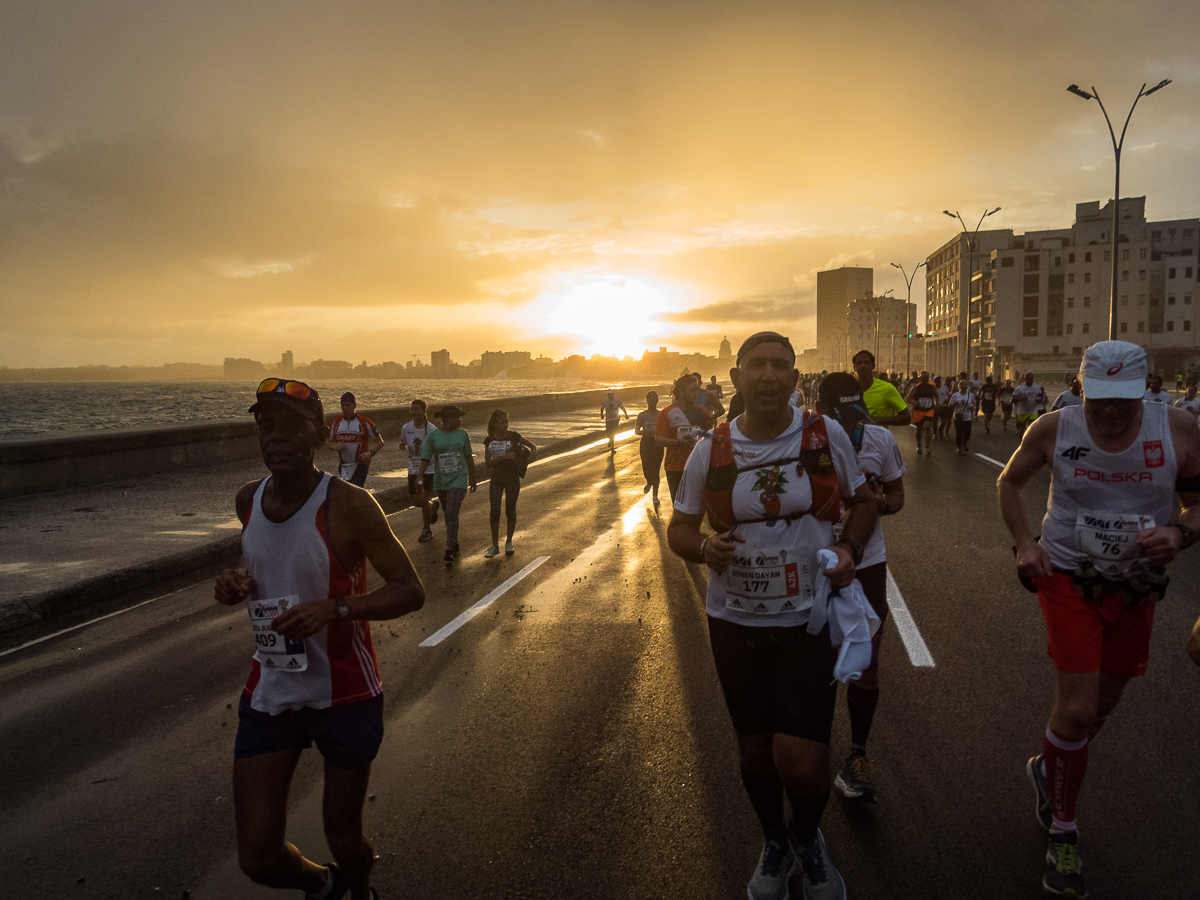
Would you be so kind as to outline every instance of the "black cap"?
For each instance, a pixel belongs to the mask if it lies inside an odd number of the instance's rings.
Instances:
[[[318,392],[303,382],[287,379],[269,378],[262,381],[256,394],[256,402],[247,410],[252,413],[262,410],[264,404],[273,403],[280,403],[307,417],[315,418],[320,426],[324,424],[324,411]],[[295,393],[288,393],[289,385],[299,386],[291,388]]]
[[[442,418],[449,415],[462,417],[464,415],[462,408],[452,404],[442,407],[436,415],[440,418]]]
[[[342,403],[356,403],[355,395],[351,392],[347,391],[341,396],[340,401]]]

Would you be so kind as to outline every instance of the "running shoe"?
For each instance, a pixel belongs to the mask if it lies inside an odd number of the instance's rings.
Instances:
[[[796,857],[787,841],[768,840],[764,844],[755,872],[747,887],[747,897],[751,900],[788,900],[790,894],[788,881],[796,866]]]
[[[648,483],[644,485],[643,490],[643,494],[648,493],[651,489],[651,485]]]
[[[444,553],[444,557],[443,558],[445,562],[453,562],[455,554],[453,549],[448,546]]]
[[[931,449],[927,446],[925,450],[925,455],[928,457],[932,455],[931,453]]]
[[[327,885],[329,880],[333,882],[326,896],[326,900],[342,900],[348,889],[348,885],[343,878],[337,865],[333,861],[325,864],[328,874]],[[315,895],[309,893],[305,893],[306,900],[313,900]]]
[[[492,559],[499,555],[500,551],[498,546],[492,545],[485,551],[484,555],[486,559]]]
[[[1043,887],[1049,893],[1056,896],[1083,900],[1088,896],[1082,871],[1082,861],[1079,849],[1078,831],[1051,833],[1046,858],[1046,872],[1043,878]]]
[[[1035,810],[1038,821],[1044,830],[1049,831],[1052,824],[1052,811],[1048,795],[1044,770],[1044,757],[1040,754],[1031,758],[1027,763],[1026,769],[1028,778],[1035,791]]]
[[[653,505],[656,509],[660,507],[660,502],[659,498],[656,496],[654,497],[653,498]]]
[[[507,541],[505,545],[505,554],[509,556],[513,555],[515,551],[512,541]]]
[[[870,766],[864,751],[854,749],[848,755],[841,770],[835,778],[834,785],[842,795],[848,799],[862,799],[870,803],[877,803],[878,792],[870,777]]]
[[[427,527],[422,529],[418,538],[418,542],[427,542],[433,540],[433,534],[430,528]]]
[[[803,875],[803,892],[804,900],[845,900],[846,892],[842,877],[828,856],[822,833],[818,830],[816,839],[808,846],[793,843],[792,848],[799,860]]]
[[[433,499],[431,507],[431,513],[430,524],[436,524],[438,520],[440,501],[437,499]]]

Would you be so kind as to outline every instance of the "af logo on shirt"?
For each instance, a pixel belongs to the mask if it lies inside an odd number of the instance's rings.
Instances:
[[[1153,441],[1144,441],[1143,444],[1145,464],[1147,468],[1155,468],[1165,466],[1165,460],[1163,448],[1161,439]]]

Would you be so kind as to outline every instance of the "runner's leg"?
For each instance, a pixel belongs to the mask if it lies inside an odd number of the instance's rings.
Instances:
[[[293,774],[301,753],[300,749],[289,749],[234,760],[234,798],[239,864],[243,872],[254,882],[275,888],[298,889],[317,894],[324,886],[328,875],[325,868],[306,859],[297,848],[285,840],[288,795]]]
[[[369,875],[375,859],[374,849],[363,831],[362,813],[367,794],[371,765],[353,769],[338,767],[326,761],[323,807],[325,833],[328,845],[349,887],[351,898],[367,898]]]

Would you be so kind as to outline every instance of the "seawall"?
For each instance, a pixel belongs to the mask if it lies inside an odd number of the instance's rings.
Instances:
[[[248,419],[230,419],[165,428],[153,427],[67,434],[0,441],[0,498],[4,498],[88,486],[118,480],[256,458],[259,454],[254,422]],[[482,428],[493,409],[505,408],[514,419],[593,406],[598,411],[606,392],[602,389],[459,402],[470,429]],[[394,439],[411,416],[408,406],[359,410],[375,422],[384,438]],[[618,393],[635,414],[641,406],[641,396],[649,389],[664,391],[661,384],[625,387]],[[337,412],[326,415],[330,423]]]

